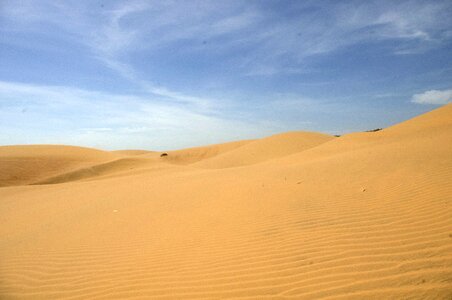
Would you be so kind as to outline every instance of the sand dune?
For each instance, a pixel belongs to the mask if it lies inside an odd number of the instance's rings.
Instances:
[[[115,150],[117,151],[112,151],[113,153],[118,154],[125,156],[136,156],[148,154],[157,153],[153,151],[141,150]]]
[[[157,153],[114,153],[73,147],[59,148],[39,146],[32,152],[24,146],[0,147],[0,199],[0,294],[2,299],[319,299],[452,299],[452,104],[426,114],[377,132],[349,134],[338,138],[312,133],[290,133],[258,140],[172,151],[164,158]],[[53,184],[25,185],[46,178]],[[36,165],[45,166],[46,175],[34,170]],[[33,165],[28,164],[29,156],[42,161]],[[14,163],[3,164],[14,157]]]
[[[91,179],[99,179],[106,176],[110,177],[114,175],[119,176],[125,173],[136,172],[143,169],[149,169],[159,164],[155,159],[134,157],[129,157],[125,158],[121,158],[103,163],[91,165],[87,167],[78,168],[78,169],[56,175],[33,182],[32,184],[52,184]]]
[[[58,174],[83,167],[92,164],[104,162],[115,158],[116,156],[109,152],[94,149],[70,146],[50,145],[25,145],[23,146],[0,146],[0,187],[3,186],[29,184],[47,177],[54,176]]]
[[[308,132],[289,132],[287,133],[279,134],[251,142],[233,151],[226,152],[209,159],[204,159],[196,164],[197,167],[212,168],[224,168],[249,165],[277,158],[302,151],[319,145],[334,138],[334,137],[324,134]]]
[[[194,163],[226,153],[243,146],[253,141],[250,140],[242,140],[244,141],[231,142],[222,144],[212,145],[201,147],[197,147],[167,152],[168,156],[164,158],[165,161],[177,164],[185,165]]]

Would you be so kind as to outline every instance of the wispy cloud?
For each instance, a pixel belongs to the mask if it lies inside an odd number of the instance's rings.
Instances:
[[[441,105],[446,104],[452,102],[452,89],[448,89],[450,90],[432,90],[426,91],[422,93],[413,95],[412,100],[413,103],[424,104],[437,105]]]
[[[198,112],[195,106],[179,106],[167,101],[147,97],[121,94],[119,95],[59,86],[43,86],[0,81],[0,130],[2,137],[0,143],[8,144],[19,143],[38,143],[31,136],[21,136],[20,131],[36,130],[47,133],[45,137],[39,136],[39,142],[75,144],[96,147],[108,147],[114,149],[132,147],[139,147],[151,149],[179,148],[202,144],[233,140],[273,133],[278,129],[264,122],[231,117],[221,117],[218,113],[208,114]],[[20,132],[11,137],[10,132]]]
[[[278,12],[282,8],[234,1],[229,1],[221,4],[217,1],[173,2],[147,1],[129,1],[107,5],[101,9],[92,7],[93,13],[89,13],[90,8],[79,4],[62,2],[57,5],[48,2],[37,9],[30,3],[11,10],[12,17],[30,23],[36,22],[54,24],[71,32],[82,40],[102,62],[130,80],[137,80],[137,67],[127,63],[129,57],[141,51],[154,52],[170,47],[173,54],[199,51],[201,55],[215,55],[219,57],[232,51],[241,51],[242,57],[233,62],[237,71],[244,75],[270,75],[302,69],[308,58],[317,55],[324,55],[354,44],[391,40],[395,42],[390,51],[394,54],[406,54],[419,52],[435,47],[452,38],[450,14],[452,7],[448,1],[423,2],[419,1],[370,1],[356,3],[352,1],[338,2],[332,1],[322,5],[316,2],[302,2],[288,3],[284,11]],[[163,96],[186,101],[182,92],[166,87]],[[159,94],[159,88],[149,92]],[[147,84],[155,86],[151,81]]]
[[[133,1],[118,5],[113,8],[101,11],[99,16],[89,14],[87,7],[74,6],[74,3],[69,3],[60,2],[56,4],[44,1],[37,7],[27,0],[18,5],[11,3],[5,4],[4,14],[14,25],[21,24],[13,30],[34,30],[34,26],[53,25],[66,31],[65,37],[77,39],[91,50],[92,54],[107,67],[117,72],[126,79],[134,83],[150,94],[168,98],[174,101],[179,101],[185,103],[197,104],[201,107],[213,106],[214,100],[182,93],[141,78],[136,70],[131,64],[125,63],[123,59],[139,48],[149,48],[145,40],[154,40],[148,36],[156,28],[168,26],[168,21],[163,21],[159,24],[144,22],[134,27],[130,19],[136,17],[143,18],[143,13],[148,12],[153,13],[149,17],[153,18],[153,15],[158,15],[163,8],[157,8],[149,2]],[[238,24],[232,20],[225,20],[223,26],[216,23],[217,33],[233,30]],[[180,22],[175,16],[168,15],[170,22]],[[168,36],[163,33],[163,37]]]
[[[316,5],[311,3],[301,5],[297,8],[300,12],[297,18],[289,18],[282,22],[264,22],[268,26],[257,35],[263,36],[258,43],[257,52],[249,58],[248,67],[258,69],[251,74],[262,75],[272,75],[290,70],[295,65],[304,66],[312,56],[325,55],[350,46],[365,43],[375,44],[379,42],[390,41],[394,44],[387,50],[387,54],[404,54],[417,53],[440,46],[445,42],[450,40],[450,30],[452,22],[448,15],[452,9],[451,5],[446,2],[431,2],[407,1],[391,2],[381,1],[375,2],[370,0],[359,4],[349,1],[331,3],[325,6]],[[310,13],[303,14],[302,10],[310,10]]]
[[[146,36],[147,30],[140,23],[140,26],[134,26],[130,24],[130,19],[135,17],[140,18],[140,14],[151,11],[156,8],[149,3],[132,1],[105,12],[106,22],[97,29],[93,29],[85,41],[95,54],[97,58],[101,61],[108,67],[117,72],[122,76],[136,84],[148,93],[184,103],[188,103],[197,105],[201,108],[206,108],[214,104],[214,100],[185,94],[166,87],[157,85],[151,81],[141,78],[135,70],[132,65],[123,62],[121,59],[142,46],[139,44],[145,44],[141,41],[148,39]],[[149,24],[149,28],[154,28],[153,24]]]

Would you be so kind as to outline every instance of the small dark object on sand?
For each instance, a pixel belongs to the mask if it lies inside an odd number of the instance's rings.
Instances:
[[[159,156],[162,157],[168,156],[168,154],[167,153],[163,153]]]
[[[384,128],[377,128],[375,129],[365,131],[367,132],[376,132],[381,130]]]

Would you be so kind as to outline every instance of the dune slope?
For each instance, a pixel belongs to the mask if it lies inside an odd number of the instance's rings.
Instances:
[[[184,165],[191,164],[226,153],[241,147],[253,141],[251,140],[242,140],[244,141],[239,141],[220,144],[198,147],[166,152],[169,156],[164,157],[164,161],[176,164]]]
[[[275,135],[248,143],[240,148],[221,154],[209,159],[205,159],[195,164],[193,166],[204,168],[223,168],[249,165],[285,156],[317,146],[334,138],[334,137],[324,134],[299,131],[301,132],[291,132]]]
[[[131,157],[125,157],[102,163],[92,165],[80,168],[49,177],[33,182],[32,184],[54,184],[67,182],[84,180],[101,179],[105,177],[122,176],[144,170],[156,169],[161,170],[166,167],[170,167],[170,166],[160,163],[157,159],[136,157],[134,155]]]
[[[52,145],[23,145],[21,146],[0,146],[0,186],[20,185],[32,183],[62,173],[67,172],[93,164],[104,162],[116,158],[115,154],[108,152],[94,149],[70,146]]]
[[[241,162],[239,168],[209,162],[209,168],[196,167],[202,160],[190,165],[182,164],[159,171],[147,168],[97,180],[68,182],[63,184],[0,187],[0,296],[7,299],[451,299],[452,292],[452,104],[427,114],[378,132],[352,134],[324,141],[304,150],[278,152],[257,163],[254,158]],[[242,150],[254,141],[227,152]],[[156,164],[163,165],[163,158],[156,157]]]

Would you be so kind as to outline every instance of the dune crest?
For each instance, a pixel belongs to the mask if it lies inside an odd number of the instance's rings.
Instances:
[[[116,154],[119,154],[125,156],[138,156],[155,153],[154,151],[140,150],[117,150],[113,151],[110,151]]]
[[[64,157],[56,156],[57,148],[40,148],[39,158],[56,161],[47,173],[57,172],[56,177],[37,176],[21,158],[29,157],[30,151],[22,146],[0,149],[0,163],[10,156],[16,159],[8,168],[0,167],[1,175],[32,173],[17,184],[26,184],[32,180],[47,178],[52,185],[12,186],[0,188],[0,299],[21,299],[451,299],[452,290],[452,104],[377,132],[355,133],[336,138],[324,134],[295,132],[257,140],[170,151],[167,157],[160,157],[159,153],[116,153],[69,147]],[[59,163],[65,170],[56,172]]]
[[[108,152],[95,149],[71,146],[55,145],[22,145],[18,146],[0,146],[0,186],[6,186],[30,184],[45,178],[94,164],[104,162],[116,158],[116,155]]]
[[[241,147],[253,141],[251,140],[242,140],[244,141],[239,141],[213,145],[198,147],[189,148],[180,150],[164,152],[169,155],[164,160],[173,163],[183,165],[191,164],[220,155]]]
[[[299,131],[301,132],[289,132],[275,135],[265,138],[253,141],[237,149],[222,154],[209,159],[206,159],[194,164],[194,166],[204,168],[223,168],[250,165],[300,152],[319,145],[330,140],[334,139],[334,137],[329,135],[319,133],[305,132]]]

